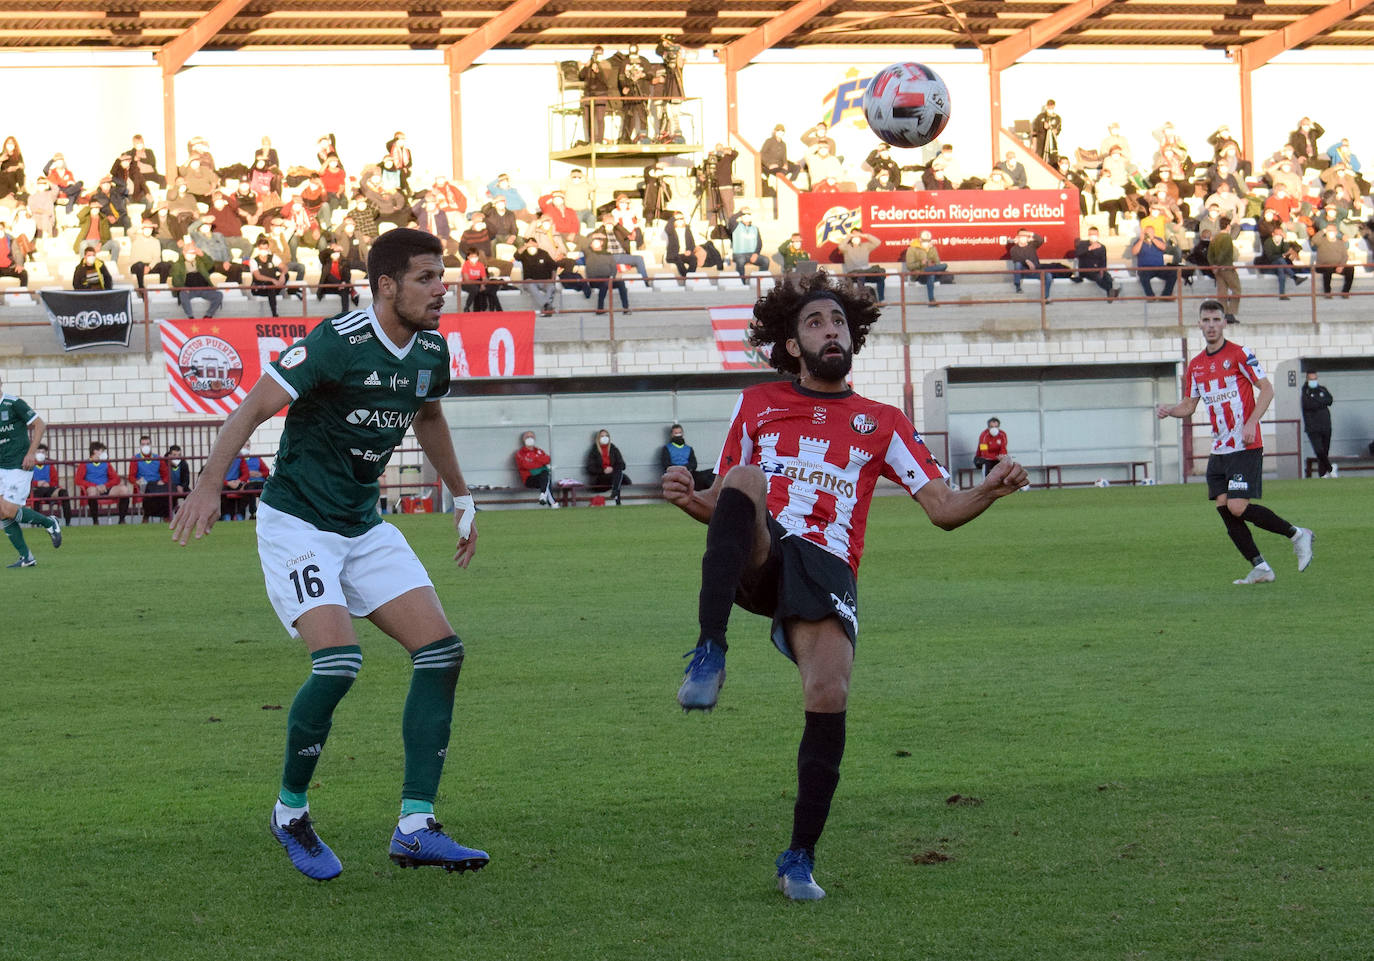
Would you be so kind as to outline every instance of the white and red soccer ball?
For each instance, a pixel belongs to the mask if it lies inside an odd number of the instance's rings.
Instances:
[[[947,124],[950,114],[950,97],[945,83],[934,70],[920,63],[906,62],[891,65],[879,71],[870,81],[863,98],[863,108],[868,124],[878,138],[894,147],[919,147],[929,143],[939,136]]]

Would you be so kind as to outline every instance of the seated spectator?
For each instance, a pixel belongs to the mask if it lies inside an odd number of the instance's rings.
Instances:
[[[247,464],[249,453],[246,444],[238,456],[234,457],[226,471],[223,483],[220,501],[221,521],[236,521],[244,519],[246,487],[250,478]]]
[[[95,190],[89,199],[98,204],[102,215],[109,219],[110,226],[126,229],[130,227],[128,212],[128,196],[123,187],[117,184],[111,176],[107,175],[100,179]]]
[[[942,260],[929,230],[922,230],[916,239],[911,242],[904,256],[904,265],[906,270],[916,281],[925,284],[929,307],[937,306],[935,295],[935,285],[943,279],[942,275],[948,268]]]
[[[1229,183],[1222,180],[1217,186],[1216,192],[1207,197],[1205,202],[1207,207],[1217,206],[1220,213],[1229,217],[1234,221],[1238,221],[1244,218],[1246,211],[1245,199],[1233,192]]]
[[[354,190],[346,215],[354,221],[360,243],[370,246],[379,236],[378,225],[381,213],[376,206],[370,202],[362,190]],[[450,218],[450,230],[456,221]]]
[[[561,187],[564,193],[566,205],[573,210],[582,225],[590,228],[595,222],[592,215],[591,190],[590,184],[581,168],[573,168],[562,182]],[[646,218],[648,215],[649,184],[646,182],[645,193]],[[647,170],[655,168],[646,168],[646,181],[648,177]]]
[[[86,498],[87,507],[93,524],[99,524],[99,501],[103,498],[117,499],[118,524],[124,524],[134,492],[132,485],[123,482],[113,464],[108,461],[106,445],[99,441],[92,441],[89,446],[89,458],[77,466],[75,484],[81,497]]]
[[[32,469],[31,485],[31,494],[35,502],[51,499],[57,500],[62,516],[64,525],[70,526],[72,518],[71,500],[68,491],[61,486],[61,480],[57,465],[49,460],[49,447],[40,441],[35,450],[35,465]]]
[[[139,224],[128,236],[130,265],[129,270],[134,276],[140,290],[145,289],[145,279],[148,274],[154,274],[161,282],[166,283],[172,265],[163,259],[163,248],[155,233],[157,222],[155,215],[145,213]]]
[[[1019,160],[1015,151],[1007,151],[1003,161],[993,168],[1004,172],[1014,189],[1028,189],[1027,169]]]
[[[261,159],[266,161],[271,167],[280,168],[279,154],[272,144],[271,136],[265,135],[260,138],[260,145],[255,152],[254,159]]]
[[[250,169],[247,179],[248,188],[256,195],[260,207],[266,209],[281,207],[284,185],[280,172],[264,158],[257,158]]]
[[[890,146],[885,143],[881,143],[866,156],[865,165],[872,173],[875,180],[881,171],[886,170],[888,174],[887,182],[892,186],[884,189],[897,189],[901,183],[901,168],[890,155]]]
[[[615,257],[606,250],[605,234],[594,233],[589,239],[589,245],[584,258],[584,265],[589,285],[597,291],[597,313],[604,313],[608,290],[613,286],[620,299],[623,312],[630,313],[626,283],[619,278]]]
[[[499,194],[483,206],[481,211],[485,218],[486,227],[491,236],[492,244],[515,244],[519,241],[517,216],[509,207],[505,194]]]
[[[64,199],[64,204],[69,212],[76,205],[84,190],[84,182],[77,179],[67,166],[62,153],[57,153],[43,166],[43,173],[47,181]]]
[[[251,252],[253,244],[241,233],[246,219],[241,215],[236,201],[221,191],[217,191],[213,198],[210,210],[207,214],[211,231],[239,261],[247,259]]]
[[[378,212],[378,220],[398,226],[408,226],[411,221],[411,214],[403,194],[397,189],[386,189],[380,172],[373,172],[364,182],[361,189],[365,198]]]
[[[652,288],[652,280],[648,272],[643,256],[631,252],[634,248],[634,241],[628,230],[615,220],[614,211],[606,210],[601,216],[599,225],[593,233],[603,238],[606,250],[614,259],[617,265],[628,265],[634,267],[639,273],[646,287]]]
[[[242,512],[245,519],[256,519],[256,508],[257,500],[270,475],[270,466],[263,456],[250,453],[246,447],[241,454],[248,480],[241,487]]]
[[[144,522],[149,516],[168,518],[166,498],[154,496],[167,490],[154,485],[162,485],[165,469],[165,463],[163,458],[153,453],[150,435],[142,435],[139,439],[139,451],[130,461],[127,475],[128,481],[142,497],[142,512]]]
[[[1282,158],[1266,168],[1267,176],[1274,190],[1282,186],[1293,196],[1299,196],[1302,192],[1301,166],[1294,160],[1290,158]]]
[[[1342,138],[1341,140],[1330,145],[1326,151],[1328,167],[1340,164],[1344,164],[1356,173],[1360,172],[1361,166],[1357,156],[1351,149],[1349,138]]]
[[[1315,232],[1321,232],[1329,225],[1334,225],[1344,234],[1343,226],[1347,219],[1346,212],[1342,211],[1335,203],[1327,202],[1318,210],[1314,211],[1312,221]],[[1359,236],[1356,231],[1352,236]]]
[[[456,256],[459,250],[459,241],[452,237],[448,215],[441,207],[439,195],[433,191],[429,191],[411,207],[412,215],[417,229],[430,233],[439,238],[443,245],[445,264],[451,266],[456,265]]]
[[[644,245],[643,221],[637,212],[632,209],[628,196],[623,193],[616,193],[614,205],[611,211],[615,223],[627,233],[636,245]]]
[[[291,276],[291,282],[297,285],[301,284],[305,276],[305,266],[296,259],[297,245],[289,222],[280,217],[272,219],[268,232],[260,236],[258,241],[259,245],[265,238],[273,255]],[[298,286],[290,286],[285,292],[287,296],[294,296],[299,300],[304,300],[304,290]]]
[[[352,269],[344,259],[341,246],[336,242],[330,242],[320,253],[320,276],[316,291],[317,300],[323,300],[326,295],[337,294],[341,299],[341,313],[348,313],[350,306],[359,304],[360,297],[352,285]]]
[[[502,310],[496,293],[501,283],[489,281],[489,267],[482,261],[480,252],[476,249],[470,249],[460,269],[460,284],[462,292],[467,295],[464,311],[469,312],[498,311]]]
[[[922,173],[922,189],[931,191],[940,190],[951,190],[956,188],[953,182],[946,174],[943,167],[933,160]]]
[[[1321,275],[1323,295],[1329,299],[1332,295],[1331,286],[1333,273],[1339,271],[1343,279],[1341,297],[1348,298],[1353,283],[1354,268],[1349,262],[1349,243],[1340,233],[1337,224],[1333,222],[1328,225],[1312,239],[1313,253],[1313,264],[1317,273]]]
[[[27,197],[24,158],[15,137],[11,136],[5,138],[3,145],[0,149],[0,199],[14,198],[18,202],[23,202]]]
[[[763,174],[767,177],[782,177],[790,181],[795,181],[803,165],[788,160],[784,125],[777,123],[772,133],[764,142],[760,150],[760,161]]]
[[[535,237],[531,236],[526,238],[523,249],[517,252],[515,260],[521,265],[524,283],[522,287],[531,300],[534,307],[544,316],[552,316],[554,312],[554,300],[558,286],[553,282],[557,272],[557,264],[548,253],[540,248]]]
[[[166,180],[157,170],[155,152],[146,147],[143,137],[136,133],[131,140],[130,153],[135,167],[145,182],[154,184],[160,188],[165,188]]]
[[[278,317],[277,297],[283,294],[287,276],[280,259],[273,255],[266,237],[259,239],[250,262],[251,278],[250,293],[254,296],[267,298],[272,317]]]
[[[586,472],[588,479],[588,489],[593,492],[608,491],[618,507],[621,503],[621,492],[622,486],[633,482],[625,475],[625,462],[617,446],[611,443],[609,431],[601,428],[594,436],[594,440],[586,458]]]
[[[697,243],[684,215],[676,213],[671,224],[665,228],[666,244],[664,258],[665,264],[671,264],[676,268],[680,276],[679,283],[684,284],[688,273],[710,267],[720,268],[723,263],[721,256],[712,244],[701,245]]]
[[[56,236],[56,222],[55,207],[57,199],[60,195],[58,189],[50,183],[46,176],[40,176],[36,181],[35,189],[29,196],[28,207],[34,221],[35,229],[34,239]]]
[[[329,194],[319,173],[313,171],[307,181],[301,187],[297,195],[297,200],[312,224],[322,230],[331,224],[333,212],[329,205]]]
[[[454,219],[457,214],[465,214],[468,206],[468,199],[459,186],[453,183],[444,174],[437,174],[429,191],[436,195],[440,207],[450,218],[451,223],[458,222]]]
[[[808,252],[803,247],[802,236],[799,232],[795,232],[779,246],[777,255],[781,263],[784,280],[794,280],[802,276],[808,276],[815,272],[817,265]]]
[[[1043,299],[1046,303],[1050,302],[1053,279],[1053,272],[1043,268],[1037,252],[1045,241],[1044,237],[1028,229],[1023,228],[1018,231],[1013,241],[1008,248],[1007,258],[1013,267],[1012,278],[1015,291],[1021,293],[1023,279],[1033,279],[1041,282]]]
[[[370,244],[364,241],[357,233],[356,225],[351,216],[345,216],[340,222],[338,227],[329,234],[330,241],[339,245],[344,263],[352,270],[366,275],[366,258]]]
[[[1331,165],[1320,173],[1320,180],[1325,190],[1329,192],[1334,192],[1339,188],[1345,197],[1353,199],[1361,196],[1367,189],[1351,165],[1341,162]]]
[[[110,290],[113,286],[113,281],[109,272],[104,263],[98,260],[94,249],[87,249],[74,269],[72,280],[72,290]]]
[[[881,246],[881,241],[875,236],[864,232],[858,228],[853,228],[837,251],[843,264],[843,271],[856,285],[861,287],[871,283],[875,288],[877,301],[881,303],[885,298],[885,288],[886,270],[871,264],[870,255]]]
[[[1107,295],[1109,301],[1115,300],[1120,294],[1120,286],[1115,282],[1107,268],[1107,250],[1100,240],[1098,228],[1090,226],[1086,239],[1081,239],[1076,243],[1075,254],[1078,269],[1072,278],[1073,282],[1091,281],[1100,287]]]
[[[825,142],[819,142],[807,153],[805,161],[809,187],[813,192],[821,184],[828,180],[838,181],[843,175],[842,163],[832,154],[832,148]]]
[[[1326,166],[1327,158],[1320,153],[1317,147],[1317,140],[1324,135],[1325,131],[1321,125],[1312,121],[1310,117],[1301,117],[1297,127],[1289,134],[1288,143],[1294,150],[1294,158],[1299,166],[1319,168]]]
[[[508,174],[503,173],[487,185],[487,192],[493,201],[499,199],[503,201],[504,208],[522,220],[529,220],[526,203],[518,190],[512,185]]]
[[[565,194],[562,190],[555,190],[539,198],[540,214],[550,220],[554,231],[567,237],[575,237],[581,233],[582,226],[577,213],[567,205]]]
[[[23,251],[13,235],[6,230],[0,228],[0,276],[8,276],[18,278],[20,287],[27,288],[29,276],[27,271],[24,267],[26,260]]]
[[[753,222],[752,211],[746,207],[741,210],[731,233],[731,244],[732,258],[742,283],[748,285],[745,268],[752,264],[762,271],[768,271],[769,263],[762,253],[761,234]]]
[[[337,154],[329,154],[319,172],[319,181],[325,192],[325,204],[332,210],[346,206],[349,200],[348,175]]]
[[[868,182],[865,188],[868,191],[890,191],[897,190],[898,186],[892,179],[891,175],[887,169],[883,168],[875,172]]]
[[[1171,298],[1178,276],[1175,271],[1165,269],[1165,241],[1155,234],[1154,226],[1143,223],[1140,236],[1131,247],[1131,253],[1136,259],[1139,281],[1145,295],[1150,300]],[[1152,286],[1155,279],[1161,280],[1164,286],[1162,295],[1157,297]]]
[[[1008,437],[1001,429],[999,417],[990,417],[987,422],[986,429],[979,434],[973,464],[976,469],[981,469],[985,477],[996,464],[1008,456]]]
[[[941,145],[939,153],[929,162],[943,178],[961,189],[971,189],[963,185],[965,179],[960,162],[955,155],[953,145],[947,143]],[[900,183],[900,177],[896,177],[898,183]]]
[[[576,265],[570,254],[568,246],[564,239],[556,230],[551,218],[541,214],[533,223],[530,234],[536,241],[537,245],[553,259],[560,271],[573,269]]]
[[[234,258],[224,238],[212,231],[208,217],[194,222],[190,238],[204,255],[211,260],[213,265],[212,272],[224,276],[227,283],[238,284],[243,281],[244,266]]]
[[[184,179],[187,190],[199,203],[209,204],[215,192],[220,187],[220,181],[208,143],[198,137],[188,142],[188,158],[187,163],[177,168],[178,176]]]
[[[560,506],[557,501],[553,485],[550,456],[537,445],[535,431],[524,431],[520,437],[520,445],[517,449],[514,456],[521,483],[527,488],[540,491],[538,504],[556,509]]]
[[[173,263],[169,276],[169,282],[187,318],[193,320],[192,301],[198,299],[206,300],[209,305],[204,317],[213,317],[223,304],[223,294],[213,286],[210,276],[215,270],[216,265],[207,255],[200,251],[193,240],[189,238],[183,242],[180,257]]]
[[[1274,211],[1266,210],[1257,226],[1260,253],[1255,262],[1262,274],[1271,273],[1277,276],[1280,300],[1287,300],[1286,287],[1288,281],[1299,287],[1306,279],[1299,276],[1294,266],[1299,252],[1299,246],[1287,237],[1283,225]]]
[[[669,430],[669,439],[660,452],[660,470],[665,473],[672,466],[685,467],[693,476],[695,490],[708,490],[714,483],[715,475],[712,470],[699,470],[694,449],[686,443],[684,430],[681,424],[674,423]]]
[[[118,240],[112,239],[111,228],[118,215],[110,214],[102,214],[100,203],[93,198],[79,209],[76,237],[73,247],[74,253],[81,254],[88,248],[93,248],[108,254],[111,260],[118,260],[120,247]]]
[[[1005,190],[1012,189],[1012,184],[1004,170],[994,169],[989,174],[981,189],[986,190]],[[923,174],[923,189],[937,189],[925,186],[925,179]]]

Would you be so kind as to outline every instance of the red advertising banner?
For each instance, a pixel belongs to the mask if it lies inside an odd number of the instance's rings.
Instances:
[[[319,324],[323,318],[284,319],[218,318],[160,321],[160,336],[170,393],[177,408],[183,412],[225,416],[236,408],[261,375],[263,368]],[[528,311],[443,314],[438,329],[449,345],[451,378],[534,376],[534,312]]]
[[[768,369],[771,365],[767,351],[748,344],[747,331],[753,319],[753,305],[708,307],[715,342],[724,370]]]
[[[923,230],[929,230],[943,260],[1000,260],[1019,229],[1030,229],[1046,239],[1039,252],[1042,260],[1069,256],[1078,238],[1079,200],[1077,189],[1061,190],[935,191],[898,191],[850,193],[801,193],[799,200],[799,218],[804,247],[818,262],[827,263],[839,242],[854,226],[884,242],[869,258],[875,262],[901,261],[910,242]]]

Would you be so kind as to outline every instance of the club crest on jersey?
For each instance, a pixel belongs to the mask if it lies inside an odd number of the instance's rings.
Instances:
[[[1229,358],[1223,361],[1222,366],[1223,370],[1228,370],[1232,367],[1232,362]]]
[[[418,397],[425,397],[428,393],[431,385],[432,375],[432,370],[420,370],[417,375],[415,394]]]
[[[822,425],[826,423],[827,409],[823,406],[818,405],[813,407],[812,422],[813,425]]]
[[[851,420],[851,428],[856,432],[862,435],[867,435],[872,433],[876,430],[878,425],[876,419],[867,413],[856,413]]]

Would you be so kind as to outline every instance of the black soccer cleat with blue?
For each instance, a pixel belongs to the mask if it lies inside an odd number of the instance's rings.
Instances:
[[[342,870],[341,862],[328,846],[315,833],[309,814],[305,813],[282,826],[278,825],[274,814],[269,817],[271,833],[285,849],[294,867],[307,877],[319,881],[326,881],[338,876]]]
[[[713,709],[716,705],[719,692],[725,680],[725,651],[713,641],[707,640],[683,656],[692,658],[685,670],[685,677],[677,694],[677,701],[684,711]]]
[[[412,833],[404,833],[398,825],[391,839],[389,855],[391,860],[401,867],[439,866],[450,872],[457,871],[480,870],[488,864],[490,859],[486,852],[461,845],[442,832],[442,824],[429,817],[427,827]]]

